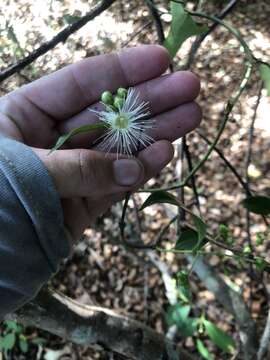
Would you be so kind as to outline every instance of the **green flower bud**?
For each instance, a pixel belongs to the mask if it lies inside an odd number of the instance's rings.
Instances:
[[[117,92],[117,96],[123,99],[125,99],[127,95],[128,91],[124,88],[118,88]]]
[[[124,103],[124,99],[118,96],[117,95],[114,99],[113,106],[114,104],[114,107],[118,109],[122,107]]]
[[[106,92],[103,92],[101,96],[101,100],[104,104],[108,105],[112,105],[114,100],[113,97],[112,93],[108,91],[104,91]]]

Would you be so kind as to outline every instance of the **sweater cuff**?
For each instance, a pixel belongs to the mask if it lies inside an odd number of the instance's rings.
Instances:
[[[30,218],[35,230],[36,235],[40,248],[50,267],[52,274],[57,271],[60,261],[70,254],[71,246],[69,237],[64,225],[63,213],[60,200],[55,186],[51,177],[45,166],[35,153],[27,146],[19,142],[6,138],[0,138],[0,167],[14,192]]]

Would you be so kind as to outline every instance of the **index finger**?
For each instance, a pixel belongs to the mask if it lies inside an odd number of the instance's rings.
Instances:
[[[85,59],[66,67],[40,79],[18,90],[40,109],[52,117],[57,120],[64,120],[76,114],[94,102],[98,101],[103,91],[108,90],[114,92],[120,87],[128,87],[159,76],[167,69],[169,62],[169,57],[167,52],[163,47],[155,45],[144,45],[134,48],[130,48],[118,53],[97,56]]]

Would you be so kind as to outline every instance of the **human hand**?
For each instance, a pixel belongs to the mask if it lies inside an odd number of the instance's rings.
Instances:
[[[165,49],[159,46],[142,46],[126,50],[118,54],[104,55],[85,59],[31,83],[7,95],[0,99],[0,133],[31,146],[47,168],[52,177],[61,198],[66,225],[75,239],[79,238],[86,227],[115,202],[121,200],[128,191],[133,191],[159,172],[173,158],[173,149],[171,142],[191,131],[198,125],[201,119],[201,112],[199,107],[194,101],[198,94],[200,86],[198,80],[193,74],[186,72],[178,72],[171,75],[161,76],[169,65],[169,58]],[[97,117],[86,108],[97,106],[101,93],[105,90],[116,91],[117,88],[134,86],[139,92],[142,100],[149,101],[152,115],[155,119],[155,129],[151,129],[151,135],[155,141],[152,145],[141,151],[136,158],[122,159],[117,160],[116,154],[105,154],[90,149],[94,142],[100,135],[99,131],[77,136],[70,140],[66,150],[57,150],[48,157],[48,149],[54,145],[58,137],[76,127],[98,121]]]

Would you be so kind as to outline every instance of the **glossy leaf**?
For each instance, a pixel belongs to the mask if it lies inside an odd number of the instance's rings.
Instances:
[[[221,349],[225,352],[230,353],[232,353],[235,348],[235,343],[232,337],[219,328],[214,324],[208,320],[204,320],[203,324],[204,322],[205,329],[208,335],[213,342]]]
[[[181,234],[175,246],[175,250],[183,251],[187,251],[200,250],[207,242],[207,240],[201,240],[200,242],[198,234],[195,230],[191,229],[184,229],[181,233]]]
[[[270,198],[265,196],[252,196],[254,197],[249,197],[244,200],[243,203],[244,207],[253,213],[263,215],[269,215],[270,213]]]
[[[193,221],[195,226],[198,233],[198,239],[200,244],[204,239],[206,235],[207,226],[206,225],[203,220],[199,217],[195,215],[192,215]]]
[[[142,210],[151,205],[159,203],[166,203],[174,205],[179,207],[181,205],[175,196],[165,191],[158,191],[153,193],[149,196],[141,207],[140,210]]]
[[[213,356],[210,353],[203,343],[200,339],[197,339],[196,343],[197,349],[202,357],[207,360],[214,360]]]
[[[172,58],[174,57],[186,39],[192,36],[202,34],[208,30],[207,26],[197,24],[193,19],[189,13],[187,12],[182,4],[171,1],[171,9],[172,19],[170,31],[166,39],[165,40],[164,45],[168,50]]]
[[[267,90],[269,97],[270,95],[270,66],[269,66],[265,64],[261,64],[259,68],[260,70],[260,75],[262,80],[264,81],[265,87]]]
[[[72,137],[78,134],[84,133],[92,131],[99,129],[104,129],[108,126],[104,123],[95,123],[97,124],[84,125],[80,127],[76,128],[75,128],[68,133],[60,137],[59,138],[56,143],[54,147],[50,150],[50,154],[51,153],[56,150],[57,150],[68,140]]]

